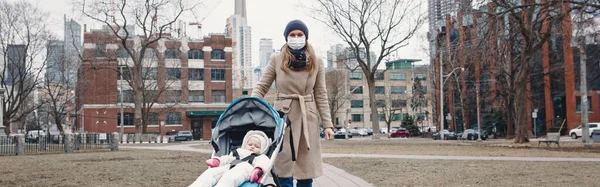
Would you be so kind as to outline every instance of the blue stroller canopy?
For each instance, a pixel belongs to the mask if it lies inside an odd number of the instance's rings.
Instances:
[[[244,98],[239,98],[231,103],[220,117],[212,133],[212,141],[217,143],[220,138],[224,136],[227,131],[235,129],[237,127],[242,127],[253,126],[265,128],[275,128],[273,138],[273,142],[278,142],[282,137],[283,129],[285,124],[283,120],[279,115],[279,113],[272,108],[266,101],[257,97],[246,97]]]

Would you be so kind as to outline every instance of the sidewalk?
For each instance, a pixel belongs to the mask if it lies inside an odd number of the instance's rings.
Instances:
[[[335,167],[329,164],[323,163],[323,170],[324,175],[316,179],[313,184],[314,187],[372,187],[373,185],[356,176],[352,175],[341,169]],[[192,148],[189,146],[197,145],[201,144],[187,144],[177,144],[166,146],[135,146],[135,144],[121,144],[119,148],[126,149],[139,149],[162,150],[183,151],[187,151],[205,153],[212,153],[212,150],[208,149],[202,149]]]

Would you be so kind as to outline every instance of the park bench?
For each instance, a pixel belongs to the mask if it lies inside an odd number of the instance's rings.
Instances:
[[[557,144],[558,147],[560,147],[559,141],[560,137],[560,133],[547,133],[547,134],[544,140],[540,140],[538,143],[538,148],[541,143],[546,143],[548,149],[550,148],[550,144],[554,143]]]

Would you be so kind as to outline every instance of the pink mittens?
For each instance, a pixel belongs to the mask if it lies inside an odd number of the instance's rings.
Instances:
[[[251,174],[250,182],[259,182],[261,179],[263,175],[263,173],[262,169],[257,167],[257,168],[254,169]]]
[[[210,167],[212,168],[217,167],[220,165],[220,160],[216,158],[214,158],[206,160],[206,164]]]

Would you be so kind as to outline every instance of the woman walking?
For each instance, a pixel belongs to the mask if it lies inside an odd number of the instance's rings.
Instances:
[[[281,50],[280,54],[275,54],[271,56],[268,66],[264,70],[261,79],[254,90],[252,96],[263,98],[275,80],[276,86],[276,99],[274,108],[285,113],[291,122],[291,133],[286,131],[283,141],[283,150],[276,159],[274,169],[279,178],[280,184],[284,187],[293,187],[293,179],[297,180],[297,187],[311,187],[314,179],[319,177],[323,174],[322,165],[319,125],[321,121],[325,135],[325,139],[333,140],[333,130],[327,96],[324,67],[321,58],[317,57],[312,47],[308,42],[309,31],[306,25],[300,20],[293,20],[287,24],[284,33],[286,41]]]

